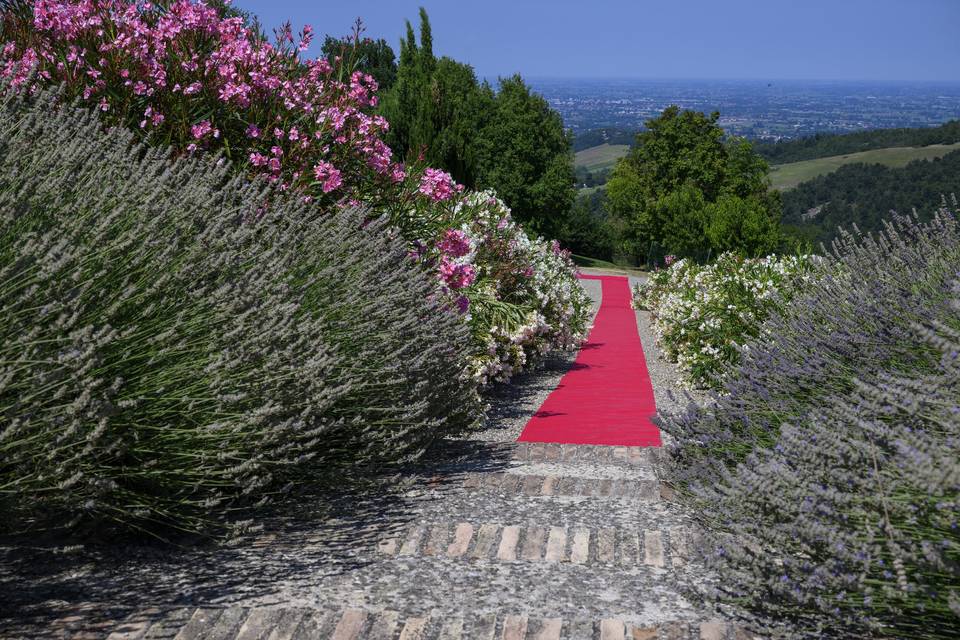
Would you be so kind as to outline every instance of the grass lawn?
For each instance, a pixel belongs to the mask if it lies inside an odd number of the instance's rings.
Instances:
[[[960,143],[948,145],[932,145],[924,147],[892,147],[772,166],[770,175],[773,187],[780,190],[790,189],[802,182],[833,171],[845,164],[857,163],[880,164],[892,167],[902,167],[914,160],[939,158],[953,151],[960,150]]]
[[[612,167],[618,159],[626,155],[630,149],[629,145],[611,145],[606,143],[601,145],[593,147],[580,151],[575,154],[575,165],[578,167],[583,167],[591,172]]]
[[[606,187],[606,184],[596,186],[580,188],[576,191],[578,196],[585,195],[589,195],[597,191]]]

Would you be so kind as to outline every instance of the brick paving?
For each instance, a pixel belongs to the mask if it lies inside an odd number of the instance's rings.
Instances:
[[[339,640],[370,639],[628,640],[633,639],[744,640],[754,637],[742,628],[715,618],[686,599],[689,585],[706,577],[696,563],[697,528],[664,494],[654,472],[657,451],[617,447],[487,444],[480,448],[502,464],[476,470],[477,452],[419,473],[405,495],[415,516],[400,522],[373,522],[367,534],[345,545],[355,566],[339,571],[322,570],[313,576],[289,572],[287,583],[270,599],[254,594],[221,602],[156,602],[87,634],[117,640],[160,638],[190,640],[334,638]],[[262,534],[250,548],[267,551],[283,548],[291,554],[330,551],[322,534],[305,541],[279,531]],[[329,569],[335,558],[320,560],[320,569]],[[533,473],[547,465],[550,473]]]
[[[374,513],[349,517],[324,512],[325,528],[275,526],[232,548],[184,549],[179,558],[138,559],[131,553],[88,571],[81,580],[87,588],[61,616],[29,631],[0,632],[0,637],[58,637],[126,639],[175,638],[179,640],[355,638],[423,639],[458,638],[588,640],[654,638],[745,640],[754,636],[720,619],[690,599],[690,588],[711,579],[698,564],[696,551],[702,547],[697,527],[655,479],[656,451],[609,447],[497,444],[460,442],[438,457],[442,462],[417,469],[392,511],[374,499]],[[123,574],[114,593],[99,581],[116,581]],[[114,607],[109,616],[103,614],[107,600]]]
[[[179,640],[294,640],[305,637],[328,638],[332,640],[429,640],[499,639],[504,640],[559,640],[567,638],[595,638],[599,640],[750,640],[753,636],[740,627],[718,620],[710,620],[698,623],[672,622],[650,626],[631,623],[618,618],[587,620],[548,618],[502,612],[475,615],[427,616],[403,616],[400,612],[387,610],[373,612],[355,608],[334,609],[202,608],[135,614],[107,635],[108,640],[135,640],[143,638],[175,638]]]

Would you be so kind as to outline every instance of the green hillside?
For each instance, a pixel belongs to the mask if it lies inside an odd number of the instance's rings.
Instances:
[[[893,147],[808,160],[771,166],[771,180],[774,188],[781,190],[791,189],[803,182],[832,172],[842,166],[855,163],[878,164],[893,168],[905,167],[911,161],[939,158],[953,151],[960,150],[960,143],[952,144],[937,144],[921,147]]]
[[[575,163],[576,167],[581,167],[591,172],[612,168],[618,159],[626,155],[630,149],[629,145],[604,143],[600,145],[579,151],[575,155]]]
[[[934,145],[947,145],[960,142],[960,120],[952,120],[937,127],[879,129],[843,134],[819,134],[787,141],[754,143],[754,149],[772,165],[783,164],[895,147],[920,147]]]

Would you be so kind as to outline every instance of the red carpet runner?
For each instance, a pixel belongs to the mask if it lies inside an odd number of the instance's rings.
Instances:
[[[639,446],[661,446],[660,432],[650,419],[656,412],[654,395],[637,329],[635,312],[630,305],[630,292],[628,278],[620,276],[583,276],[584,279],[600,280],[602,284],[602,302],[593,327],[574,364],[534,416],[529,420],[518,441],[575,444]]]

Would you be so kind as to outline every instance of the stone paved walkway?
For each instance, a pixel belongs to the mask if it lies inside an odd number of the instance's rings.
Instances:
[[[740,639],[752,636],[716,619],[687,600],[683,590],[708,578],[690,557],[698,542],[697,530],[655,477],[656,449],[591,446],[452,442],[441,457],[447,462],[420,468],[402,495],[328,513],[311,528],[309,515],[286,527],[279,523],[256,539],[232,549],[188,550],[161,558],[106,558],[71,574],[86,590],[81,594],[59,594],[79,601],[44,627],[51,637],[128,639],[151,638],[205,639],[398,638],[407,640],[444,638],[555,639]]]
[[[231,547],[193,546],[173,550],[155,545],[104,547],[57,555],[47,547],[0,547],[0,638],[54,637],[127,639],[164,638],[191,640],[334,638],[338,640],[382,639],[621,640],[633,639],[740,640],[753,637],[743,630],[719,620],[687,597],[693,588],[712,579],[694,559],[700,542],[696,525],[657,478],[656,467],[660,449],[461,440],[447,442],[416,468],[404,470],[396,480],[397,492],[347,495],[320,511],[309,499],[293,513],[275,514],[257,536]]]

